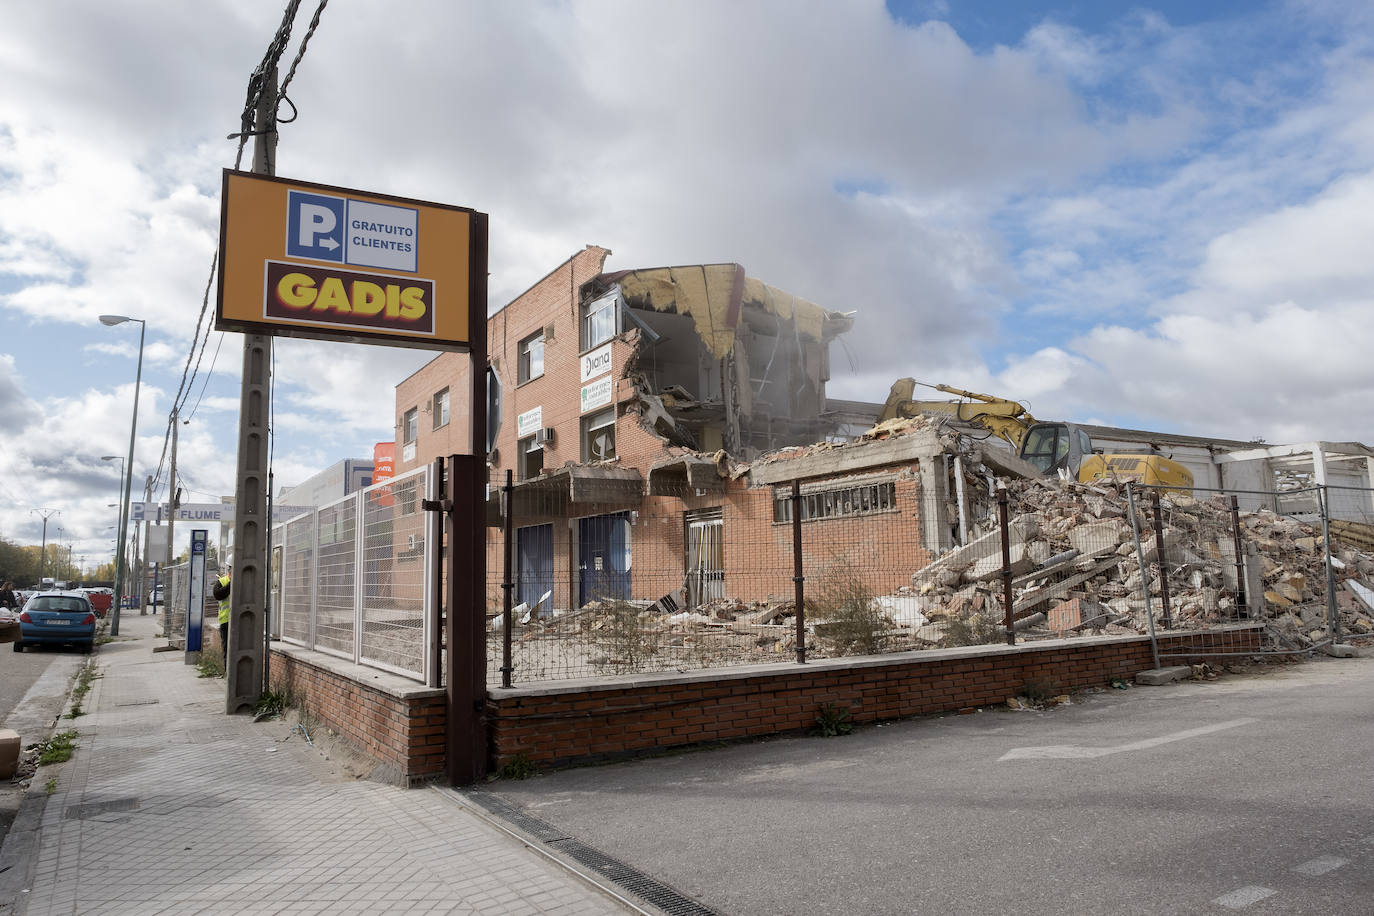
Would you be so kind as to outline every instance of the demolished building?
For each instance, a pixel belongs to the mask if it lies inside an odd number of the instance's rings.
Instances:
[[[501,413],[489,459],[488,612],[494,619],[502,603],[503,511],[512,516],[515,596],[527,622],[628,602],[682,626],[752,629],[751,652],[785,654],[795,562],[800,557],[810,597],[841,585],[871,597],[906,646],[943,644],[947,622],[990,611],[998,600],[985,561],[974,575],[950,565],[991,530],[996,488],[1007,484],[1037,521],[1015,582],[1022,627],[1058,634],[1087,627],[1139,630],[1145,617],[1134,591],[1143,575],[1123,545],[1122,490],[1039,480],[1034,470],[1001,447],[921,416],[871,427],[880,405],[828,400],[829,344],[852,327],[852,314],[828,310],[749,276],[738,264],[711,264],[606,272],[607,249],[589,246],[555,269],[488,319],[489,362],[501,385]],[[468,359],[445,353],[396,386],[397,474],[468,448],[466,405],[448,394],[468,392]],[[1272,484],[1295,460],[1286,452],[1250,443],[1093,427],[1093,439],[1123,450],[1155,451],[1188,460],[1201,484],[1251,484],[1246,512],[1281,512]],[[1198,544],[1175,569],[1181,620],[1237,606],[1225,562]],[[1374,518],[1367,487],[1370,450],[1347,444],[1336,467],[1367,471],[1351,478],[1354,521]],[[1270,559],[1268,584],[1303,593],[1315,570]],[[503,507],[499,490],[508,469],[514,478],[512,499]],[[1111,543],[1084,549],[1087,530]],[[1305,453],[1321,471],[1326,448]],[[1283,530],[1288,541],[1306,542],[1309,533]],[[684,646],[700,645],[699,636],[678,635]],[[793,541],[794,512],[804,533]],[[587,626],[616,627],[604,618]],[[1297,629],[1311,622],[1292,614]]]
[[[488,319],[488,352],[501,388],[500,417],[489,462],[495,485],[509,468],[515,479],[516,550],[522,600],[575,607],[595,597],[631,597],[673,582],[680,586],[694,550],[698,596],[723,577],[730,554],[720,535],[727,507],[728,466],[776,449],[846,436],[871,420],[864,405],[826,402],[830,343],[852,327],[852,314],[829,310],[749,276],[739,264],[711,264],[604,272],[608,250],[589,245]],[[468,391],[468,360],[445,353],[396,386],[397,475],[442,456],[467,451],[466,406],[449,395]],[[500,533],[492,532],[492,569],[500,569]],[[762,524],[773,525],[771,500],[757,509]],[[646,522],[672,516],[673,526]]]

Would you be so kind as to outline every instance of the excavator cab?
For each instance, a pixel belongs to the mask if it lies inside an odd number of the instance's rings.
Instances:
[[[1075,478],[1084,459],[1093,453],[1091,438],[1082,430],[1073,424],[1060,422],[1033,423],[1027,430],[1020,445],[1020,457],[1034,466],[1046,475],[1053,476],[1063,469]]]

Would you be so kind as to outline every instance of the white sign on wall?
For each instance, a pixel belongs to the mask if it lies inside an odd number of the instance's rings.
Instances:
[[[533,435],[543,426],[542,417],[542,405],[517,415],[517,438],[523,438]]]
[[[585,383],[612,370],[612,345],[608,343],[581,356],[581,382]]]
[[[614,378],[606,377],[592,383],[581,388],[581,411],[585,412],[611,403],[613,394]]]

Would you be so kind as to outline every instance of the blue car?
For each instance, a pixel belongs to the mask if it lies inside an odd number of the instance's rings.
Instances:
[[[19,639],[13,643],[15,652],[22,652],[26,646],[71,644],[79,647],[82,652],[89,653],[93,650],[96,627],[96,616],[88,599],[80,592],[39,592],[28,599],[19,615],[20,630]]]

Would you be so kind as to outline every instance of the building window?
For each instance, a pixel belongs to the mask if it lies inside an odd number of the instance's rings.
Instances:
[[[801,494],[801,521],[812,521],[831,518],[848,517],[896,510],[895,483],[887,482]],[[790,491],[774,490],[774,521],[779,523],[792,521],[792,501]]]
[[[543,468],[544,454],[543,445],[539,443],[535,437],[531,436],[518,441],[519,471],[519,479],[528,480],[540,475]]]
[[[583,461],[597,461],[610,459],[616,457],[615,440],[615,408],[611,407],[582,418],[582,444],[581,449]]]
[[[432,407],[434,430],[448,425],[450,421],[450,389],[446,388],[434,394]]]
[[[403,413],[402,426],[402,441],[404,445],[409,445],[416,442],[418,430],[418,412],[417,408],[412,408]]]
[[[583,314],[581,333],[581,350],[588,350],[608,341],[617,333],[618,297],[617,293],[613,292],[586,305]]]
[[[544,335],[542,331],[520,341],[519,349],[518,383],[521,384],[544,375]]]

